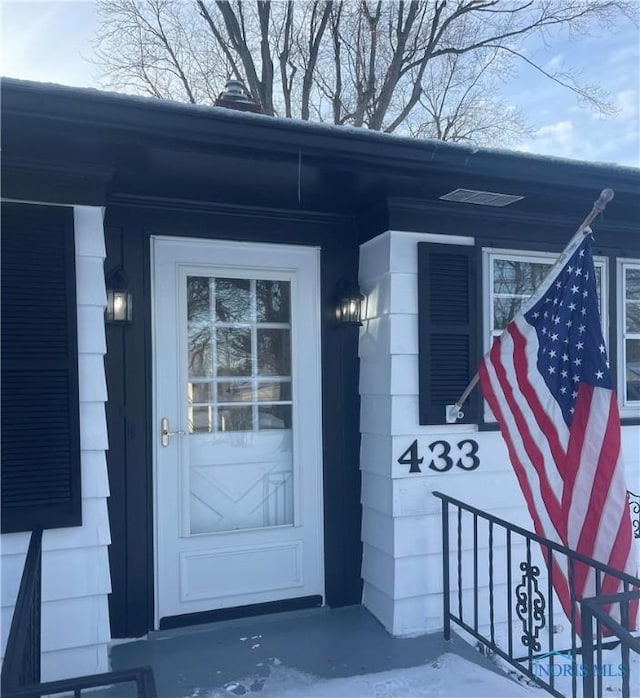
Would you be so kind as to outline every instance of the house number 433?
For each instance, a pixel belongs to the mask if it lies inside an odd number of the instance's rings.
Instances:
[[[447,440],[438,440],[430,443],[427,447],[432,457],[427,467],[437,472],[447,472],[454,466],[469,471],[477,469],[481,463],[478,456],[478,443],[470,438],[456,443],[455,450]],[[420,466],[424,461],[424,457],[419,457],[417,439],[413,442],[398,459],[398,463],[402,465],[410,465],[409,473],[422,473]]]

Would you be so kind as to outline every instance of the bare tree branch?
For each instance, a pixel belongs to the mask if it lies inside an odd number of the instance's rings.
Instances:
[[[550,47],[558,37],[569,38],[607,31],[614,21],[639,21],[640,5],[634,0],[349,0],[97,0],[100,22],[95,44],[95,61],[101,68],[104,81],[111,87],[190,102],[212,102],[230,76],[243,81],[251,95],[267,114],[322,120],[380,130],[446,139],[506,142],[529,129],[521,113],[500,97],[504,76],[513,74],[515,67],[542,75],[559,89],[570,90],[591,108],[606,114],[613,110],[603,89],[585,83],[576,69],[556,70],[525,49],[524,38],[537,37],[539,45]],[[502,131],[494,126],[502,120],[506,121]]]

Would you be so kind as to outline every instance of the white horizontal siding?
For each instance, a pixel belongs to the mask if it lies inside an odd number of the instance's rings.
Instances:
[[[94,546],[107,546],[111,543],[109,528],[103,525],[107,512],[106,494],[87,497],[83,495],[83,526],[45,531],[43,535],[43,551],[74,548],[86,548]],[[13,533],[2,535],[2,556],[19,554],[26,555],[29,539],[27,533]],[[108,483],[104,482],[105,486],[108,493]],[[83,453],[83,466],[86,453]],[[95,482],[99,482],[97,476]]]
[[[363,570],[363,602],[393,634],[403,635],[442,629],[442,546],[440,502],[432,493],[438,490],[532,531],[532,522],[499,431],[480,431],[472,425],[419,426],[418,416],[417,242],[473,245],[473,238],[390,231],[363,244],[360,253],[360,286],[365,295],[363,324],[360,335],[361,442]],[[442,451],[436,445],[431,453],[428,446],[442,440],[451,444],[454,463],[462,454],[454,451],[456,444],[469,438],[477,442],[480,467],[470,473],[454,466],[447,473],[436,472],[428,467],[432,459],[437,466],[443,463],[435,457]],[[628,488],[640,494],[640,427],[623,427],[622,441]],[[484,566],[480,577],[481,595],[488,594],[487,532],[479,536],[479,558]],[[409,474],[409,466],[397,461],[416,439],[422,472]],[[462,529],[463,564],[468,568],[473,543],[471,526]],[[496,575],[504,570],[505,541],[495,534]],[[519,542],[514,549],[514,570],[525,557],[524,546]],[[456,519],[449,516],[451,548],[456,545]],[[568,628],[556,601],[554,623]],[[471,582],[465,572],[463,576],[464,604],[470,603],[467,593]],[[480,614],[480,623],[487,621],[488,600]],[[546,585],[546,569],[542,566],[540,584]],[[506,637],[507,629],[504,622],[498,632]],[[457,576],[451,578],[455,593]]]
[[[41,673],[52,681],[79,675],[79,668],[90,667],[101,667],[104,663],[104,641],[93,644],[89,644],[78,647],[71,647],[59,650],[49,650],[42,656]],[[94,673],[98,673],[102,669],[96,669]]]
[[[79,368],[80,421],[83,524],[78,527],[46,531],[43,535],[42,600],[42,680],[50,680],[106,671],[108,667],[107,648],[110,637],[107,595],[111,592],[108,556],[110,540],[107,506],[109,491],[105,452],[108,446],[105,410],[106,390],[104,359],[106,348],[104,313],[106,298],[103,267],[105,250],[101,208],[74,207]],[[29,539],[26,533],[2,535],[0,612],[2,624],[1,646],[4,651]]]
[[[47,580],[42,589],[42,601],[47,602],[110,593],[108,553],[106,546],[91,546],[93,547],[72,548],[44,551],[42,558],[42,576]],[[20,579],[25,559],[25,555],[3,555],[2,564],[6,571],[7,584],[3,584],[1,592],[1,607],[6,608],[12,604],[17,596]]]

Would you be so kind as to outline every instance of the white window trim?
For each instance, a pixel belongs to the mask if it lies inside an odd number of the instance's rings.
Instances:
[[[501,248],[482,248],[482,278],[483,310],[482,325],[483,331],[482,342],[483,356],[490,350],[493,338],[497,334],[493,331],[492,312],[494,296],[493,271],[493,260],[497,258],[512,261],[520,261],[534,263],[552,264],[557,260],[561,253],[551,253],[536,251]],[[593,256],[594,266],[600,269],[601,277],[600,300],[601,320],[605,345],[609,347],[609,335],[610,331],[608,293],[609,286],[608,267],[608,257]],[[496,420],[485,400],[484,404],[483,415],[485,423],[495,423]]]
[[[640,417],[640,400],[627,400],[625,371],[626,363],[626,340],[628,336],[632,338],[639,337],[636,333],[626,333],[626,276],[625,272],[627,268],[640,268],[640,259],[622,258],[616,258],[617,286],[616,290],[617,296],[616,302],[618,322],[617,375],[618,395],[621,417]]]

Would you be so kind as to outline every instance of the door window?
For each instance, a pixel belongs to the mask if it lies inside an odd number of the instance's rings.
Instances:
[[[291,320],[290,281],[278,280],[187,276],[187,352],[188,374],[186,397],[190,463],[190,533],[194,534],[293,524]]]
[[[291,361],[290,282],[282,281],[187,276],[188,347],[188,428],[190,434],[218,432],[241,432],[274,429],[290,429],[292,412]]]

